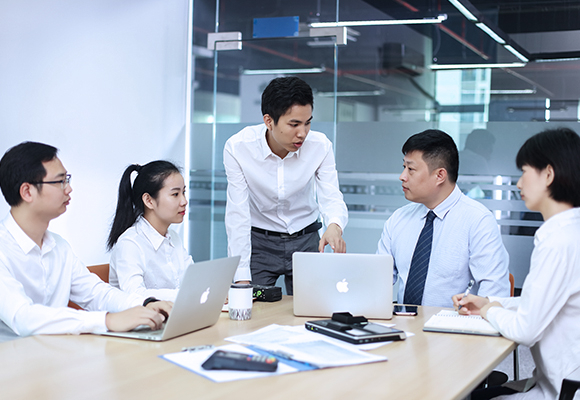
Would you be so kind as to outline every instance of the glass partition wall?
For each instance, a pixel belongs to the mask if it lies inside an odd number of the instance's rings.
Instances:
[[[196,261],[227,256],[227,246],[224,221],[227,184],[223,164],[222,152],[226,140],[245,126],[262,123],[260,104],[262,91],[272,78],[287,75],[299,76],[312,86],[315,96],[312,129],[324,132],[334,144],[341,189],[349,209],[349,223],[344,233],[348,252],[374,253],[385,221],[394,210],[406,203],[398,178],[402,168],[401,146],[409,136],[430,128],[444,130],[454,138],[460,151],[460,176],[457,183],[463,192],[487,206],[494,214],[510,257],[510,272],[515,275],[516,287],[521,287],[528,270],[534,232],[541,223],[539,214],[527,211],[515,186],[519,175],[514,159],[518,149],[528,137],[555,124],[545,122],[545,100],[540,93],[532,98],[495,95],[492,89],[498,72],[489,68],[445,71],[432,70],[429,66],[461,56],[443,38],[445,29],[437,25],[380,25],[340,27],[322,31],[311,31],[312,24],[318,22],[392,20],[396,17],[385,12],[374,1],[302,0],[282,3],[251,0],[196,0],[194,11],[194,52],[190,201],[190,251]],[[574,117],[558,123],[578,131],[578,106],[577,102],[568,105]],[[409,19],[435,18],[441,10],[433,9],[424,14],[408,9]],[[501,51],[485,49],[497,58],[506,57]],[[449,15],[448,21],[461,16]]]

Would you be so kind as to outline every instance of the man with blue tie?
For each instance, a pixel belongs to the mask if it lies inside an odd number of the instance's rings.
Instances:
[[[400,177],[405,198],[413,203],[396,210],[386,222],[376,253],[393,255],[394,261],[394,283],[400,275],[402,281],[399,286],[398,303],[448,307],[453,307],[451,296],[466,290],[471,280],[475,281],[471,292],[480,296],[509,296],[510,289],[508,268],[509,256],[502,242],[498,226],[491,212],[480,203],[465,196],[456,185],[459,163],[457,147],[450,136],[439,130],[427,130],[409,137],[402,149],[404,156],[403,171]]]

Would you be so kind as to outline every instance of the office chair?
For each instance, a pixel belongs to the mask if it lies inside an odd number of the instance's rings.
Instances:
[[[580,389],[580,381],[573,380],[569,379],[563,379],[560,393],[559,400],[572,400],[574,397],[577,390]]]
[[[99,265],[89,266],[87,267],[90,272],[95,274],[102,280],[107,283],[109,283],[109,264],[101,264]],[[82,310],[82,308],[75,303],[69,300],[68,307],[80,310]]]
[[[493,370],[486,378],[476,389],[481,389],[489,387],[499,386],[508,381],[508,376],[504,372]],[[519,355],[517,345],[513,353],[514,375],[514,381],[519,380]],[[510,288],[510,296],[514,298],[515,288],[515,282],[514,277],[510,272],[509,276]]]
[[[515,350],[514,348],[513,357],[514,378],[514,382],[515,381],[519,380],[519,355],[518,346],[517,344]],[[509,273],[510,289],[510,296],[514,298],[515,286],[515,280],[513,274]]]
[[[574,398],[576,391],[580,389],[580,368],[571,373],[570,375],[563,379],[560,393],[559,400],[571,400]]]
[[[95,274],[102,280],[107,283],[109,283],[109,265],[108,263],[106,264],[102,264],[98,265],[90,266],[87,267],[90,272]]]

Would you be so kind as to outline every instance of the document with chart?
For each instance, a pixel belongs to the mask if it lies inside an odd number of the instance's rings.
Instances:
[[[386,357],[362,351],[356,348],[356,346],[315,333],[307,331],[303,326],[286,326],[273,324],[249,334],[234,336],[225,339],[232,342],[258,347],[274,354],[285,354],[292,358],[322,368],[345,366],[381,361],[387,361]]]

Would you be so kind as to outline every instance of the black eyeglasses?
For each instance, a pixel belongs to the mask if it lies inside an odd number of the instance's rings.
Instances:
[[[52,181],[30,182],[32,184],[55,184],[60,183],[61,185],[61,189],[64,190],[69,186],[71,179],[71,174],[67,174],[64,179],[60,180]]]

